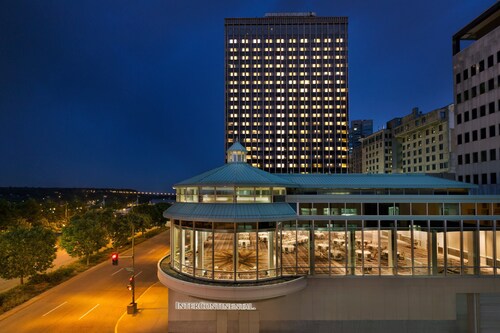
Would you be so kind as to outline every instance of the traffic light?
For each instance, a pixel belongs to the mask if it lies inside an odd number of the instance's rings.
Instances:
[[[118,265],[118,261],[119,257],[118,258],[118,253],[113,253],[111,257],[112,261],[112,265]]]
[[[135,282],[134,277],[135,276],[131,276],[129,279],[129,283],[127,287],[127,289],[131,291],[134,287]]]

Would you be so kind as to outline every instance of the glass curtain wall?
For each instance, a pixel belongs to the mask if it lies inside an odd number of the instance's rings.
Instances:
[[[413,264],[414,244],[412,236],[411,221],[405,220],[398,220],[396,228],[396,242],[395,263],[397,270],[397,275],[413,275]]]
[[[284,275],[297,275],[297,229],[295,220],[290,222],[282,222],[281,241],[281,251],[282,273]]]
[[[480,275],[490,275],[494,274],[494,263],[496,259],[494,247],[495,247],[494,240],[494,221],[479,221],[479,238],[480,260]],[[481,215],[486,215],[486,212],[480,212]]]
[[[397,262],[396,242],[395,223],[397,221],[389,220],[381,220],[380,223],[380,255],[381,259],[380,264],[380,271],[381,275],[395,275],[396,271],[395,269]]]
[[[330,266],[331,260],[329,236],[329,225],[328,221],[314,221],[314,260],[315,274],[323,274],[330,275]]]
[[[477,230],[478,226],[477,221],[473,220],[463,220],[462,238],[463,246],[462,260],[463,268],[462,270],[463,274],[472,275],[479,274],[479,260],[478,256],[479,248],[479,235]]]
[[[195,265],[195,276],[201,278],[212,279],[213,277],[213,241],[213,236],[212,223],[195,222],[196,229],[195,234],[195,246],[196,250]],[[204,229],[206,230],[199,230]]]
[[[345,275],[347,271],[347,254],[346,245],[347,247],[346,238],[346,221],[331,221],[331,232],[329,236],[330,245],[331,273],[333,275]]]
[[[370,221],[364,221],[364,233],[363,237],[364,243],[364,249],[370,252],[364,264],[364,274],[373,275],[380,275],[380,261],[381,263],[380,242],[379,221],[377,220],[373,221],[369,220]]]
[[[257,269],[258,279],[265,279],[277,277],[281,274],[278,269],[281,265],[279,259],[279,237],[276,236],[279,235],[276,223],[258,223],[258,232],[256,235],[256,247],[258,260],[257,261]]]
[[[179,220],[175,220],[173,224],[172,237],[172,243],[171,252],[173,252],[173,257],[172,255],[173,263],[173,267],[180,272],[181,268],[181,228]]]
[[[328,220],[246,223],[215,223],[209,222],[173,221],[172,235],[172,268],[184,274],[203,279],[229,281],[252,281],[269,279],[284,276],[305,275],[309,274],[335,276],[358,275],[443,275],[494,275],[499,267],[500,250],[496,241],[499,237],[495,220],[462,220],[458,219],[438,220],[427,220],[423,218],[412,220]],[[391,205],[383,209],[391,210],[399,206]],[[451,208],[443,205],[442,210]]]
[[[297,275],[306,275],[310,273],[311,249],[311,245],[312,221],[299,221],[297,227],[296,249],[297,257]]]
[[[428,220],[414,220],[412,223],[412,231],[414,248],[413,249],[413,275],[430,275],[429,262],[430,257],[429,248],[429,242],[430,236],[429,229]]]
[[[494,235],[494,245],[495,261],[494,259],[495,274],[500,274],[500,231],[498,231],[498,227],[499,221],[499,220],[495,221]],[[495,210],[495,214],[496,214],[500,215],[500,204],[498,208],[494,208]]]
[[[201,187],[183,187],[177,188],[177,202],[198,202],[211,203],[215,202],[220,203],[231,203],[235,202],[242,203],[272,203],[274,198],[276,202],[283,202],[286,191],[285,188],[278,187],[274,188],[268,187],[243,187],[220,186],[215,187],[211,186],[203,186]]]
[[[446,223],[446,265],[447,269],[446,274],[461,274],[461,234],[460,221],[451,220],[447,220]]]

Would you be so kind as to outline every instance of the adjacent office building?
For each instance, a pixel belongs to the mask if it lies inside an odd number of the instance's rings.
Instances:
[[[361,140],[363,153],[363,173],[429,173],[438,174],[447,177],[454,172],[455,161],[454,148],[454,106],[452,104],[445,107],[433,110],[424,114],[415,107],[410,114],[400,118],[395,118],[386,123],[386,128],[375,133]]]
[[[373,120],[352,120],[349,131],[349,147],[350,149],[361,145],[360,139],[365,137],[373,133]]]
[[[360,139],[372,134],[373,132],[373,120],[352,120],[351,125],[349,129],[349,168],[351,173],[362,173],[362,162],[363,158],[362,149],[362,145]]]
[[[392,151],[392,130],[385,128],[374,133],[366,137],[361,139],[362,147],[362,159],[361,163],[362,167],[362,173],[379,174],[392,173],[392,162],[393,158]]]
[[[398,173],[436,173],[444,175],[454,172],[454,106],[452,104],[445,107],[434,110],[424,114],[415,107],[411,114],[399,119],[399,124],[393,128],[394,143],[393,156],[393,172]]]
[[[358,146],[351,149],[353,150],[349,152],[349,167],[350,173],[362,173],[363,171],[363,155],[362,146]]]
[[[259,18],[229,18],[225,20],[225,150],[238,140],[249,152],[248,161],[251,165],[273,173],[346,173],[348,166],[348,50],[347,17],[320,17],[312,13],[278,13]]]
[[[453,66],[457,145],[457,165],[456,176],[457,180],[480,185],[479,190],[483,192],[500,193],[500,69],[500,2],[496,2],[493,6],[467,25],[453,36]],[[466,40],[471,44],[464,48],[460,44]]]

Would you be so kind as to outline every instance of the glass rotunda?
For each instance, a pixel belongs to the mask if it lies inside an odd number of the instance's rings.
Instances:
[[[280,250],[282,247],[280,233],[281,226],[296,219],[296,212],[285,200],[287,181],[279,177],[253,167],[246,163],[246,149],[237,142],[227,150],[227,164],[176,184],[177,202],[163,214],[172,221],[171,238],[171,268],[179,273],[199,279],[222,281],[257,281],[276,278],[282,275]]]

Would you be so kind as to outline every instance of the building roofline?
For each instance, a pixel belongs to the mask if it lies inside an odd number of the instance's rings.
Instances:
[[[497,2],[469,23],[459,31],[453,35],[452,40],[453,55],[454,55],[460,52],[460,40],[477,40],[487,34],[491,31],[500,26],[500,1]]]
[[[238,25],[253,25],[274,24],[278,23],[283,24],[303,24],[307,23],[316,24],[348,24],[348,16],[264,16],[266,17],[246,18],[224,18],[225,26]]]

